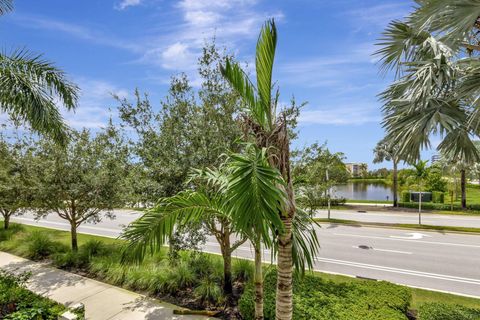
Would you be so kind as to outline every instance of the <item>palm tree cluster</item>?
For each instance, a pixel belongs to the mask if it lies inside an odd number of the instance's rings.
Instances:
[[[418,161],[421,149],[430,147],[430,138],[432,134],[441,136],[442,140],[437,149],[453,161],[462,161],[468,163],[477,162],[480,158],[472,141],[472,137],[478,137],[480,120],[479,98],[480,78],[479,41],[477,37],[480,30],[480,2],[465,0],[419,0],[413,12],[403,21],[394,21],[389,24],[379,43],[381,47],[376,53],[380,58],[382,72],[395,71],[395,81],[380,96],[383,106],[384,119],[383,124],[387,132],[386,139],[393,145],[398,146],[400,154],[404,160],[412,163]]]

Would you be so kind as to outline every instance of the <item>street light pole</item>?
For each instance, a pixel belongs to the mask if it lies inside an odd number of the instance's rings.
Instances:
[[[328,180],[329,181],[328,167],[326,170],[326,174],[327,190],[328,190],[327,197],[328,214],[328,219],[330,219],[330,188]]]

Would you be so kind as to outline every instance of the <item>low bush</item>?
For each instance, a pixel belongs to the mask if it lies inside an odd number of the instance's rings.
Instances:
[[[410,202],[410,192],[408,191],[402,191],[401,194],[401,202],[406,203]]]
[[[294,283],[294,319],[302,320],[307,319],[315,320],[322,319],[377,320],[407,320],[407,311],[411,298],[411,294],[408,288],[384,282],[362,281],[339,283],[323,280],[318,275],[308,274]],[[264,291],[265,295],[264,306],[265,319],[275,319],[275,311],[276,271],[272,270],[266,274]],[[239,302],[239,309],[245,320],[254,319],[254,291],[253,284],[248,284]]]
[[[237,281],[247,282],[251,279],[253,279],[254,271],[254,264],[252,261],[244,259],[235,259],[233,263],[232,268],[233,278]]]
[[[28,320],[32,319],[39,320],[56,320],[59,315],[65,310],[65,307],[50,300],[37,295],[33,293],[25,288],[25,282],[28,278],[28,274],[25,274],[18,276],[0,270],[0,319],[5,319]]]
[[[420,306],[417,319],[420,320],[476,320],[480,319],[480,309],[469,308],[459,305],[440,303],[426,303]]]
[[[40,260],[46,258],[55,253],[68,251],[68,247],[61,243],[52,240],[50,236],[46,233],[41,231],[33,231],[27,236],[25,240],[27,245],[26,248],[26,256],[31,259],[36,260]]]
[[[64,269],[71,269],[75,268],[77,269],[84,268],[88,267],[89,261],[89,256],[83,252],[78,252],[68,251],[63,253],[57,253],[53,255],[53,263],[56,267]]]
[[[434,203],[438,203],[443,204],[444,202],[444,192],[438,191],[433,191],[432,194],[432,202]]]
[[[211,276],[206,276],[202,279],[201,279],[198,285],[194,291],[195,296],[200,299],[203,303],[212,304],[218,304],[222,297],[222,291],[218,283],[216,278]]]
[[[24,230],[23,226],[19,224],[10,223],[9,229],[5,230],[3,227],[3,223],[1,223],[0,226],[0,242],[3,241],[7,241],[11,239],[15,234]]]

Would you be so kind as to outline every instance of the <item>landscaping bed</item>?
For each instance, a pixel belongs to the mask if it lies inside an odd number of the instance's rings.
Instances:
[[[10,231],[0,230],[0,250],[6,251],[34,260],[45,260],[60,268],[158,298],[189,309],[219,311],[218,316],[227,319],[240,318],[239,313],[246,319],[250,319],[253,312],[252,276],[253,272],[252,262],[240,259],[233,259],[234,299],[225,299],[222,294],[221,285],[223,272],[221,256],[196,252],[180,252],[176,260],[172,261],[167,249],[148,257],[140,264],[133,263],[121,264],[121,251],[123,243],[121,240],[82,234],[78,238],[80,247],[77,253],[71,252],[68,246],[70,237],[68,232],[31,226],[13,224]],[[409,319],[415,319],[418,310],[418,320],[436,320],[441,318],[432,318],[432,314],[451,314],[453,304],[461,305],[463,309],[478,312],[474,308],[480,304],[480,300],[396,285],[386,282],[377,282],[315,272],[306,274],[304,278],[296,279],[294,289],[294,319]],[[275,306],[275,268],[267,266],[265,286],[265,319],[272,319]],[[459,316],[443,319],[462,320],[478,319],[468,317],[470,311],[461,312]]]
[[[37,295],[26,289],[25,284],[28,279],[28,274],[17,276],[0,270],[0,319],[31,320],[56,320],[59,315],[65,311],[65,307],[49,299]]]

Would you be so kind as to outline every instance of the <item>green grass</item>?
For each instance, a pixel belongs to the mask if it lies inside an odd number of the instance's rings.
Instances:
[[[133,290],[157,292],[165,286],[169,286],[170,290],[174,290],[177,285],[190,281],[191,275],[185,272],[173,283],[168,281],[172,274],[168,274],[162,266],[165,262],[166,250],[146,259],[145,263],[139,266],[131,266],[123,267],[118,262],[118,257],[114,251],[110,256],[94,258],[90,275],[107,282]],[[13,231],[8,239],[0,238],[0,250],[9,252],[17,255],[24,256],[28,245],[25,240],[32,231],[48,233],[53,239],[66,245],[70,244],[70,232],[34,226],[11,224]],[[441,302],[454,303],[469,307],[474,307],[480,305],[480,300],[456,295],[412,288],[412,308],[417,309],[420,304],[426,302]],[[79,234],[78,238],[80,249],[89,241],[99,241],[106,245],[121,244],[121,240],[91,235]],[[251,263],[248,264],[239,259],[233,259],[233,265],[234,276],[238,275],[240,277],[246,274],[251,278],[252,267]],[[318,272],[314,272],[324,279],[339,282],[367,281],[346,276]],[[221,259],[218,255],[205,254],[210,261],[218,277],[221,272]],[[328,222],[360,224],[355,221],[332,219]],[[197,268],[206,267],[208,263],[196,263]],[[0,220],[0,236],[4,234],[3,224]],[[195,273],[202,273],[206,270],[196,270]],[[323,223],[326,219],[318,219]],[[414,224],[411,228],[417,228]]]
[[[345,224],[359,226],[370,226],[389,227],[411,229],[429,230],[438,231],[462,232],[471,233],[480,233],[480,228],[466,227],[443,226],[439,226],[411,224],[384,223],[382,223],[357,221],[353,220],[339,219],[315,218],[314,220],[318,222],[324,222],[341,224]]]

